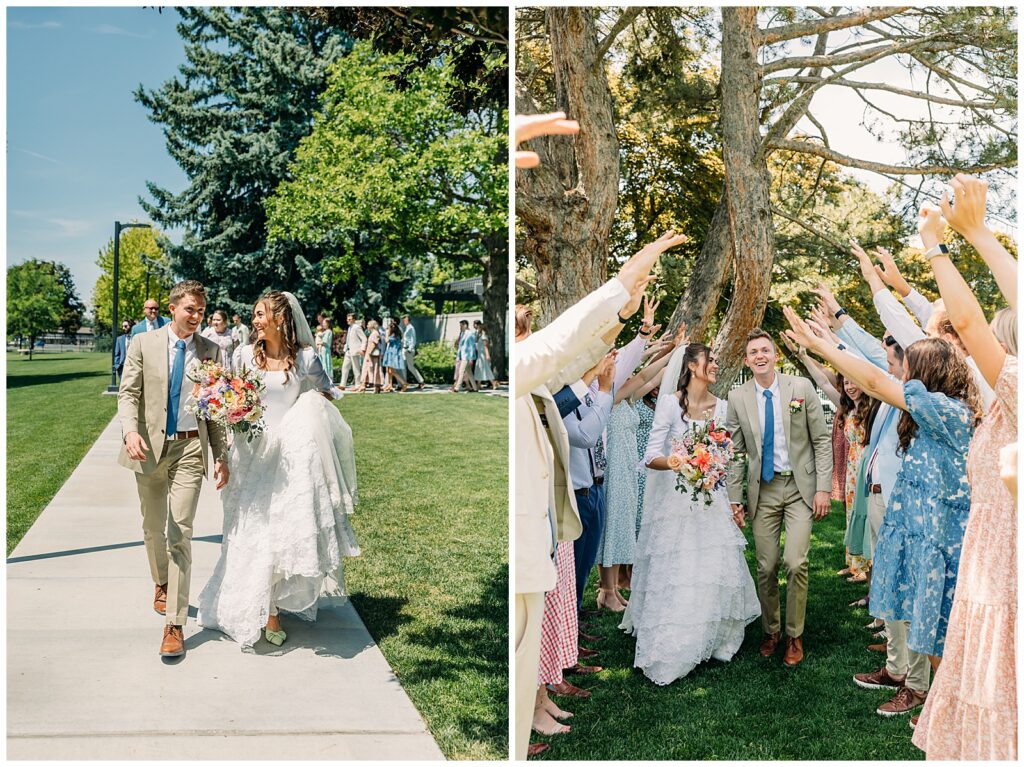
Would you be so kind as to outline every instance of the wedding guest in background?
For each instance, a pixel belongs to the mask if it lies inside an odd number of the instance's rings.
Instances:
[[[489,339],[485,331],[483,323],[478,320],[474,322],[475,335],[476,357],[474,365],[473,376],[476,382],[490,382],[492,390],[497,390],[497,383],[491,365]]]
[[[382,360],[382,364],[386,372],[386,384],[383,391],[388,392],[394,391],[394,384],[399,383],[401,392],[405,392],[408,388],[408,384],[404,377],[404,360],[402,352],[403,337],[397,320],[391,319],[385,342],[385,349]]]
[[[376,320],[368,320],[367,325],[367,336],[362,365],[360,384],[355,390],[362,393],[369,386],[374,386],[374,393],[380,393],[383,382],[383,374],[381,361],[382,353],[381,348],[383,340]]]
[[[347,318],[348,328],[345,341],[343,366],[339,385],[343,389],[347,387],[349,373],[352,372],[353,382],[353,388],[357,388],[361,380],[362,365],[366,342],[366,335],[361,325],[357,322],[354,314],[348,313]]]
[[[171,321],[167,318],[159,315],[159,304],[153,299],[147,299],[144,303],[144,319],[132,327],[131,335],[133,338],[138,334],[158,329],[166,325]]]
[[[131,336],[131,332],[132,324],[131,320],[127,319],[121,323],[121,333],[115,341],[113,363],[117,372],[118,380],[120,381],[127,353],[127,349]]]
[[[240,315],[236,313],[232,315],[232,335],[236,349],[249,344],[250,336],[250,331],[248,326],[242,322]]]
[[[321,322],[320,331],[320,342],[318,350],[318,356],[326,374],[333,382],[333,356],[334,336],[330,318],[324,317]]]
[[[1014,498],[1000,479],[999,454],[1005,447],[1016,442],[1018,410],[1017,358],[1006,349],[1016,341],[1003,329],[1003,340],[988,324],[980,305],[942,244],[946,221],[968,240],[989,267],[1012,312],[1016,309],[1017,263],[985,225],[987,182],[960,174],[949,182],[956,198],[953,206],[943,193],[940,211],[928,205],[920,212],[919,231],[950,320],[987,383],[994,389],[995,401],[972,438],[967,464],[971,490],[971,504],[941,665],[912,740],[931,759],[960,760],[1013,760],[1017,759],[1016,636],[1017,585],[1017,517]]]
[[[418,389],[422,390],[424,387],[424,380],[422,376],[415,366],[415,362],[417,343],[417,339],[415,330],[411,322],[409,315],[403,315],[402,319],[402,323],[404,327],[402,337],[402,344],[404,355],[404,361],[407,374],[404,378],[408,381],[415,377],[418,383]]]
[[[233,352],[235,348],[235,339],[231,329],[228,324],[226,312],[218,309],[212,313],[210,324],[200,335],[214,342],[221,348],[222,367],[230,374],[233,370]]]
[[[457,351],[456,362],[455,381],[451,391],[458,392],[464,383],[467,390],[478,391],[479,387],[473,377],[472,370],[472,364],[476,357],[476,340],[475,333],[469,329],[469,322],[463,319],[460,323],[460,332],[456,344]]]

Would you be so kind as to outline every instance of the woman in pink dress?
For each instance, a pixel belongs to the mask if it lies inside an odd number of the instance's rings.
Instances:
[[[949,257],[938,248],[946,224],[937,208],[923,208],[918,227],[951,321],[988,384],[995,388],[996,400],[974,435],[968,455],[968,476],[971,487],[971,507],[963,543],[956,590],[945,641],[945,651],[913,737],[914,744],[924,750],[928,759],[961,760],[1016,760],[1017,722],[1015,643],[1017,596],[1016,510],[1014,501],[1000,478],[998,454],[1004,446],[1017,441],[1017,370],[1015,320],[1016,290],[1016,262],[984,225],[986,183],[960,174],[949,183],[955,193],[955,208],[950,206],[944,193],[941,205],[946,220],[970,242],[987,263],[1012,311],[1000,313],[989,328],[979,303]]]

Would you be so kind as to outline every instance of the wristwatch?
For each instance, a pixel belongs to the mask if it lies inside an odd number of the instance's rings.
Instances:
[[[948,247],[942,243],[938,243],[923,254],[929,259],[933,258],[940,255],[948,255],[949,251]]]
[[[624,318],[620,315],[622,314],[617,314],[618,321],[622,324],[624,325],[628,322],[628,318]]]
[[[837,319],[844,314],[848,314],[847,310],[844,308],[840,307],[834,314],[835,319]]]

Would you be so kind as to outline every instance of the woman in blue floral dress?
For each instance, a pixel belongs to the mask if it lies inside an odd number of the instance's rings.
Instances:
[[[395,382],[402,387],[399,391],[406,392],[408,385],[403,375],[405,366],[402,345],[402,335],[397,320],[391,320],[382,361],[382,366],[386,369],[387,382],[383,391],[388,392],[393,391]]]
[[[654,421],[655,407],[659,389],[657,387],[636,402],[635,407],[639,420],[636,433],[637,437],[637,454],[642,457],[646,451],[651,429]],[[646,468],[638,468],[638,503],[636,525],[636,535],[638,538],[641,524],[646,476]]]
[[[840,350],[815,336],[788,306],[784,311],[793,329],[786,334],[824,358],[869,394],[903,411],[898,427],[899,443],[903,462],[876,541],[870,593],[870,613],[887,621],[909,621],[907,647],[916,652],[930,656],[935,667],[941,657],[952,604],[971,498],[966,466],[969,445],[982,412],[980,395],[971,370],[961,353],[942,338],[924,338],[905,349],[904,382],[901,386],[872,365]]]

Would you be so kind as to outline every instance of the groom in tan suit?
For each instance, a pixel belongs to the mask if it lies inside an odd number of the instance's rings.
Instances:
[[[212,448],[218,490],[228,483],[227,438],[224,428],[187,413],[186,406],[193,384],[185,375],[194,361],[220,360],[220,347],[197,332],[205,312],[205,290],[200,283],[190,280],[175,284],[168,299],[172,322],[157,330],[137,336],[129,347],[118,397],[118,416],[122,426],[124,446],[117,462],[135,472],[142,513],[144,542],[155,587],[154,609],[166,617],[160,656],[177,657],[185,653],[183,631],[188,616],[192,529],[203,478],[209,474],[208,449]]]
[[[778,572],[781,533],[785,527],[786,537],[783,559],[787,578],[785,665],[793,667],[803,660],[803,634],[808,581],[808,553],[813,520],[820,520],[829,512],[832,465],[831,434],[813,384],[806,378],[784,375],[775,370],[777,352],[770,335],[757,328],[748,335],[744,360],[754,378],[729,393],[727,424],[737,453],[747,454],[747,503],[743,499],[742,461],[735,461],[728,476],[728,491],[736,523],[745,527],[744,514],[751,516],[757,563],[758,590],[765,636],[759,652],[765,657],[773,657],[780,639],[781,625]]]

